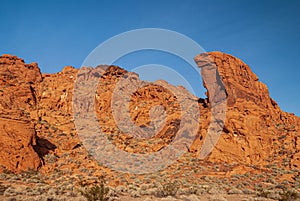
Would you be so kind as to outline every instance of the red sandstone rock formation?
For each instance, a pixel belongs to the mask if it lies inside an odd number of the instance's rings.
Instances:
[[[34,147],[36,144],[36,134],[33,122],[37,121],[37,98],[35,88],[38,83],[42,81],[42,77],[39,69],[36,63],[29,64],[25,64],[23,60],[17,57],[8,55],[4,55],[0,57],[0,148],[0,158],[1,170],[6,169],[17,172],[24,170],[31,169],[36,170],[41,165],[41,161],[37,153],[35,152]]]
[[[188,134],[192,129],[197,128],[196,137],[191,147],[187,146],[185,150],[199,154],[207,135],[207,131],[212,122],[212,99],[221,100],[226,95],[227,106],[225,124],[222,128],[221,136],[211,154],[202,160],[213,162],[218,162],[263,165],[271,163],[276,163],[286,168],[300,168],[300,119],[294,115],[281,111],[275,101],[270,98],[266,85],[260,82],[257,77],[244,62],[230,55],[216,52],[199,55],[194,59],[201,69],[207,60],[216,66],[216,71],[212,72],[208,71],[204,72],[208,77],[204,85],[208,90],[208,99],[204,100],[189,94],[186,89],[172,86],[162,82],[151,83],[139,89],[130,96],[129,105],[130,119],[138,127],[145,130],[158,132],[149,139],[137,139],[117,126],[111,110],[111,103],[113,92],[119,80],[125,76],[131,76],[135,84],[141,83],[137,75],[126,71],[116,66],[104,67],[105,71],[98,86],[95,98],[96,114],[102,130],[114,144],[125,151],[138,153],[153,152],[160,150],[171,142],[178,132],[182,113],[180,106],[180,100],[171,92],[177,90],[181,92],[198,105],[201,114],[198,120],[199,124],[191,124],[184,127]],[[65,67],[61,72],[54,74],[41,74],[36,64],[25,64],[23,60],[13,56],[3,55],[0,59],[0,141],[1,145],[0,158],[1,170],[8,169],[17,172],[29,169],[37,169],[43,161],[43,157],[50,151],[60,154],[82,145],[75,128],[72,106],[74,83],[78,75],[78,70],[71,67]],[[215,76],[216,72],[221,79],[222,83],[215,82],[208,76]],[[223,88],[224,92],[215,97],[211,96]],[[86,72],[93,74],[94,70],[87,68]],[[45,162],[43,167],[47,168],[49,164]],[[157,107],[151,108],[158,105],[162,106],[163,110]],[[161,86],[167,86],[171,91]],[[163,121],[165,125],[159,125]],[[151,122],[151,119],[157,122]]]
[[[295,115],[281,111],[276,102],[270,98],[266,85],[260,82],[256,75],[251,71],[250,67],[240,60],[230,55],[218,52],[212,52],[212,53],[195,56],[195,60],[201,68],[203,66],[201,61],[209,59],[216,66],[220,76],[225,86],[226,91],[228,95],[227,102],[227,110],[224,131],[216,147],[207,160],[214,161],[222,161],[228,163],[232,163],[236,162],[250,164],[262,165],[272,163],[281,163],[282,166],[287,166],[291,168],[299,168],[299,143],[300,119]],[[287,162],[280,162],[284,159]]]

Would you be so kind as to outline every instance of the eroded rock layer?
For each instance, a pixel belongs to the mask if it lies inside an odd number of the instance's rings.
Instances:
[[[133,86],[143,83],[135,73],[131,73],[116,66],[102,66],[103,70],[95,95],[95,109],[97,118],[102,130],[107,136],[118,148],[128,152],[136,153],[155,152],[162,149],[174,140],[179,129],[183,113],[180,99],[174,95],[173,91],[178,91],[198,106],[200,116],[196,117],[198,124],[186,124],[185,128],[188,138],[193,128],[197,128],[192,146],[186,146],[185,151],[199,154],[202,146],[207,135],[207,131],[212,122],[213,110],[213,100],[221,100],[226,94],[226,116],[219,140],[210,154],[202,160],[209,162],[249,164],[261,166],[271,163],[276,163],[286,168],[291,169],[300,167],[300,122],[299,117],[289,113],[282,112],[275,101],[270,98],[266,85],[260,82],[258,78],[244,62],[230,55],[218,52],[196,55],[195,60],[207,77],[203,85],[208,89],[207,99],[200,99],[192,95],[185,89],[181,87],[175,87],[162,81],[147,84],[135,91],[129,98],[129,106],[130,121],[143,130],[153,134],[135,139],[134,134],[125,132],[126,128],[120,129],[113,114],[112,105],[113,94],[119,81],[125,77],[131,76]],[[42,165],[42,171],[51,171],[56,167],[60,157],[70,153],[87,166],[93,168],[97,168],[97,163],[91,162],[86,153],[79,154],[78,148],[83,146],[75,128],[72,104],[74,86],[79,70],[69,66],[64,68],[61,72],[54,74],[41,74],[36,63],[25,64],[23,60],[11,55],[2,55],[0,59],[0,142],[1,146],[0,155],[1,172],[5,169],[16,172],[32,169],[36,170]],[[80,168],[78,164],[70,162],[68,168],[73,169]],[[50,162],[46,157],[50,153],[54,153],[55,158]],[[86,67],[87,76],[95,73],[93,69]],[[204,69],[208,62],[216,68],[210,70]],[[221,84],[215,79],[216,75],[220,76]],[[210,94],[218,95],[218,91],[225,92],[214,97]],[[115,100],[120,102],[120,96]],[[117,118],[126,118],[121,115]]]

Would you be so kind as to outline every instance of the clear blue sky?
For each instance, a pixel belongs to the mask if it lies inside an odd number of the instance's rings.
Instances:
[[[0,54],[8,53],[24,58],[26,62],[38,62],[42,71],[51,73],[59,71],[66,65],[79,67],[90,52],[101,43],[113,36],[129,30],[149,27],[169,29],[183,34],[191,38],[201,45],[207,51],[222,51],[240,58],[247,63],[263,82],[267,84],[271,95],[279,104],[282,109],[300,116],[300,89],[300,70],[299,65],[300,43],[300,1],[294,0],[285,1],[235,0],[189,0],[151,0],[147,1],[115,0],[106,1],[54,0],[35,1],[31,0],[8,1],[0,0]],[[175,69],[184,64],[168,56],[150,52],[146,54],[130,54],[131,59],[121,59],[118,64],[125,68],[131,69],[137,66],[153,62],[159,62],[164,61],[163,65],[172,65]],[[194,86],[197,80],[192,80]],[[200,97],[202,92],[196,92]]]

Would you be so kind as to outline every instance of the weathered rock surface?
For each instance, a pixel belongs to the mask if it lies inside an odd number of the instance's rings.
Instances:
[[[208,59],[212,64],[216,66],[222,81],[224,83],[227,95],[227,105],[226,120],[224,130],[218,143],[208,160],[213,161],[221,161],[229,163],[239,162],[249,164],[263,165],[273,163],[280,163],[291,168],[299,168],[298,163],[299,144],[300,124],[300,119],[295,115],[281,111],[276,102],[270,98],[266,85],[260,82],[256,75],[251,71],[250,67],[240,60],[230,55],[218,52],[210,53],[196,56],[195,60],[201,68]],[[279,162],[285,159],[285,162]]]
[[[199,55],[194,59],[202,69],[208,61],[217,67],[213,71],[205,70],[208,77],[204,85],[208,90],[207,99],[199,99],[191,94],[184,88],[172,86],[162,81],[145,85],[134,92],[128,99],[129,106],[130,121],[143,131],[154,133],[149,136],[133,137],[135,135],[142,135],[144,132],[136,133],[124,132],[127,128],[120,129],[116,123],[111,104],[114,91],[119,81],[125,76],[131,76],[133,86],[143,83],[136,74],[128,72],[116,66],[104,67],[105,71],[100,80],[95,98],[96,114],[101,129],[116,146],[123,150],[136,153],[155,152],[168,145],[177,134],[183,112],[180,108],[180,100],[171,92],[179,91],[199,106],[200,116],[197,125],[191,123],[184,127],[188,136],[193,128],[197,128],[196,137],[191,147],[186,146],[186,151],[199,154],[204,141],[207,136],[207,130],[212,123],[212,100],[219,101],[226,97],[226,114],[225,125],[221,132],[221,136],[211,154],[202,160],[209,162],[236,163],[244,165],[252,164],[259,166],[274,163],[289,169],[300,169],[300,122],[299,117],[281,111],[275,101],[270,98],[266,85],[260,82],[257,77],[246,64],[239,59],[227,54],[216,52]],[[77,162],[66,165],[70,170],[77,171],[82,163],[87,167],[98,169],[98,165],[87,157],[87,152],[81,152],[82,145],[75,128],[72,100],[75,81],[78,75],[78,70],[69,66],[64,68],[61,72],[54,74],[40,74],[37,64],[25,64],[23,60],[13,56],[5,55],[0,58],[0,139],[2,147],[0,161],[1,167],[14,171],[19,171],[29,169],[37,169],[42,161],[44,165],[42,171],[52,171],[63,159],[64,155],[68,154],[76,156]],[[45,157],[49,152],[57,156],[52,163],[48,162]],[[93,69],[86,68],[86,75],[95,73]],[[216,74],[221,78],[222,83],[214,82]],[[118,104],[122,97],[116,97],[116,101]],[[126,118],[122,115],[117,118]],[[217,93],[221,91],[226,93]]]
[[[25,64],[23,60],[17,57],[8,55],[4,55],[0,57],[0,148],[0,158],[1,170],[6,169],[17,172],[30,169],[37,170],[41,166],[41,161],[37,153],[35,152],[34,147],[36,144],[36,134],[33,121],[34,122],[38,120],[37,109],[37,98],[35,88],[38,83],[42,81],[42,77],[39,69],[36,63],[29,64]]]
[[[41,166],[41,161],[37,153],[35,152],[34,147],[36,144],[36,137],[35,133],[34,126],[31,122],[27,121],[13,120],[12,119],[0,118],[0,134],[1,132],[0,144],[1,148],[0,153],[0,162],[1,166],[0,168],[3,172],[4,169],[16,172],[24,171],[29,170],[36,170]]]

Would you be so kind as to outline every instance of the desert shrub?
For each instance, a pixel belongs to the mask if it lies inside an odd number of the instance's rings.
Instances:
[[[108,192],[109,194],[109,189],[110,188],[106,187],[104,178],[102,177],[99,178],[99,183],[94,185],[95,186],[90,187],[86,187],[82,190],[80,190],[80,193],[89,201],[108,201],[109,199]]]
[[[297,193],[297,192],[285,189],[287,188],[285,186],[283,189],[283,192],[279,193],[280,197],[279,201],[294,201],[298,199],[299,198],[300,198],[298,194]],[[269,198],[271,195],[271,191],[268,190],[258,189],[258,193],[256,194],[260,197],[262,197]]]
[[[160,191],[159,192],[159,196],[164,197],[171,196],[175,196],[178,190],[179,190],[179,186],[180,186],[178,182],[174,181],[176,182],[166,182],[160,185],[162,186],[162,187]]]
[[[48,163],[55,163],[57,161],[58,157],[55,155],[53,155],[49,153],[50,154],[45,155],[44,158],[45,162]]]
[[[31,169],[27,169],[29,170],[23,171],[18,175],[22,178],[26,178],[26,179],[34,177],[37,177],[38,175],[38,171]]]
[[[281,199],[278,200],[281,201],[293,201],[298,199],[296,198],[300,198],[296,192],[288,190],[284,190],[281,194],[280,192]]]
[[[14,174],[14,172],[8,169],[4,168],[2,171],[3,174]]]
[[[263,197],[268,198],[268,196],[269,196],[271,192],[263,189],[262,188],[258,188],[260,189],[257,189],[257,196],[259,197]]]
[[[8,187],[1,184],[0,185],[0,195],[4,195],[5,190],[8,188]]]

